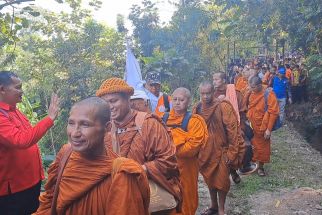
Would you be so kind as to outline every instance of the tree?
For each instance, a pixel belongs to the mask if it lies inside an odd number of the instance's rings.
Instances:
[[[129,19],[133,22],[131,23],[135,26],[133,34],[138,39],[144,56],[151,56],[154,48],[155,48],[154,41],[154,35],[155,31],[159,28],[158,23],[159,25],[159,18],[158,11],[156,7],[156,4],[149,0],[143,0],[142,3],[143,7],[142,7],[138,5],[133,5],[130,12]]]

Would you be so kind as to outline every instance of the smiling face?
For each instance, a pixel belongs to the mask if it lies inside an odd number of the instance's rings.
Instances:
[[[2,101],[10,105],[14,106],[18,103],[22,101],[23,90],[22,89],[22,83],[20,79],[16,77],[11,77],[11,83],[7,85],[0,85],[0,90]]]
[[[69,117],[68,121],[67,130],[68,141],[71,145],[74,152],[75,151],[85,155],[90,155],[95,152],[99,149],[104,148],[104,136],[106,129],[106,125],[99,119],[98,114],[98,108],[92,105],[77,105],[72,107]]]
[[[131,110],[130,105],[130,98],[125,95],[123,95],[120,93],[114,93],[110,94],[106,94],[100,97],[107,102],[110,108],[111,114],[111,119],[116,121],[119,122],[123,121],[124,119],[130,111]]]

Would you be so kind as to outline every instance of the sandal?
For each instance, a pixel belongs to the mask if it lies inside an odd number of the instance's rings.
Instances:
[[[241,175],[247,175],[251,174],[257,170],[258,169],[258,165],[255,163],[251,163],[251,165],[247,167],[243,168],[240,168],[238,172],[237,173]]]
[[[233,181],[234,181],[235,184],[239,184],[241,182],[241,178],[240,177],[236,171],[231,171],[230,173]]]
[[[259,176],[263,177],[267,175],[266,174],[264,168],[259,168],[257,172]]]
[[[217,215],[218,213],[218,209],[210,208],[206,209],[203,213],[200,214],[203,215]]]

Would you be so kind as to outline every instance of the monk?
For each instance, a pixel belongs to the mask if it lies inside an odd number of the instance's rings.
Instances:
[[[179,179],[179,171],[176,156],[176,150],[171,137],[167,129],[160,118],[150,113],[139,112],[130,108],[130,97],[133,93],[133,88],[128,85],[124,80],[117,78],[111,78],[104,81],[95,94],[104,99],[109,105],[111,109],[111,116],[112,122],[106,133],[105,143],[108,149],[108,155],[113,156],[119,156],[132,159],[141,164],[147,173],[148,178],[168,192],[174,198],[177,203],[172,207],[168,206],[164,210],[156,211],[151,210],[152,214],[172,214],[180,210],[182,199],[182,190]]]
[[[240,77],[237,81],[235,85],[237,91],[241,92],[242,96],[245,96],[246,92],[247,94],[248,82],[249,78],[255,75],[256,74],[256,70],[245,67],[242,72],[242,77]]]
[[[211,200],[211,207],[202,213],[204,215],[210,215],[215,214],[224,215],[224,207],[227,194],[230,188],[230,178],[229,180],[230,169],[240,165],[243,159],[244,154],[240,152],[244,144],[238,125],[238,119],[233,107],[228,101],[216,99],[214,96],[214,85],[210,82],[203,82],[199,88],[201,102],[197,103],[193,110],[193,113],[197,113],[203,117],[207,124],[209,137],[207,142],[201,149],[199,153],[199,165],[200,171],[209,189]]]
[[[267,102],[267,110],[265,113],[265,101],[264,96],[265,90],[270,90],[264,88],[261,81],[259,77],[255,76],[250,78],[249,82],[251,93],[249,97],[247,117],[251,123],[254,132],[254,136],[252,140],[252,144],[254,147],[253,161],[259,162],[258,175],[261,176],[265,176],[266,174],[264,170],[264,163],[268,163],[270,161],[271,147],[271,143],[270,138],[272,129],[277,118],[279,114],[279,105],[276,97],[273,91],[271,89],[268,95]]]
[[[59,215],[90,215],[88,214],[103,215],[109,214],[116,215],[149,215],[148,211],[150,195],[148,181],[146,174],[141,165],[131,159],[110,157],[103,142],[107,124],[110,119],[110,111],[106,102],[100,98],[92,97],[76,103],[71,109],[67,128],[68,144],[64,145],[58,154],[55,160],[48,170],[48,180],[45,186],[45,192],[40,195],[40,206],[35,214],[40,215],[56,214]],[[60,168],[63,168],[62,177],[59,177]],[[55,197],[55,189],[58,189],[58,195]],[[61,178],[61,180],[57,182],[57,178]],[[65,168],[63,161],[66,161]]]
[[[178,88],[173,92],[172,96],[173,108],[168,115],[164,115],[163,119],[168,127],[170,128],[174,143],[176,147],[176,152],[180,174],[180,179],[183,189],[183,197],[182,212],[178,214],[187,215],[195,215],[198,205],[198,176],[199,172],[198,159],[199,151],[202,146],[207,140],[208,133],[206,124],[203,118],[196,114],[192,114],[187,110],[191,100],[191,94],[189,90],[185,88]]]
[[[247,108],[242,95],[238,90],[236,90],[234,84],[226,84],[226,77],[225,73],[221,72],[217,72],[213,74],[213,83],[215,88],[214,95],[217,98],[223,98],[228,100],[232,105],[237,115],[243,139],[245,140],[246,148],[247,152],[245,153],[244,162],[242,167],[239,171],[240,173],[245,175],[250,174],[256,171],[258,165],[251,163],[252,147],[250,141],[245,134],[246,125],[247,119],[246,114]],[[235,169],[231,169],[230,172],[233,180],[236,184],[240,183],[241,179]]]

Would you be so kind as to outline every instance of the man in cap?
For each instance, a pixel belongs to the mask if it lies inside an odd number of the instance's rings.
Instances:
[[[285,109],[287,97],[289,98],[289,102],[292,103],[292,97],[291,92],[290,81],[285,77],[286,71],[285,67],[280,67],[278,71],[278,75],[274,77],[272,82],[273,90],[277,98],[279,105],[279,110],[280,110],[279,114],[281,122],[282,123],[284,122],[285,116]]]
[[[176,205],[179,212],[182,200],[181,187],[179,180],[179,173],[176,156],[176,150],[171,137],[166,128],[161,121],[161,119],[152,114],[149,114],[131,109],[130,104],[130,98],[133,94],[134,89],[127,84],[124,80],[117,78],[111,78],[104,81],[95,94],[102,98],[109,104],[111,111],[111,126],[109,127],[105,136],[105,142],[110,156],[116,155],[132,159],[141,164],[146,171],[147,177],[173,196],[177,203],[172,207],[157,214],[170,214],[175,212]]]
[[[172,106],[171,97],[166,94],[161,92],[161,78],[160,73],[156,72],[149,72],[146,77],[146,82],[145,87],[147,90],[147,94],[150,100],[152,112],[161,117],[165,112],[170,112],[170,110]]]

